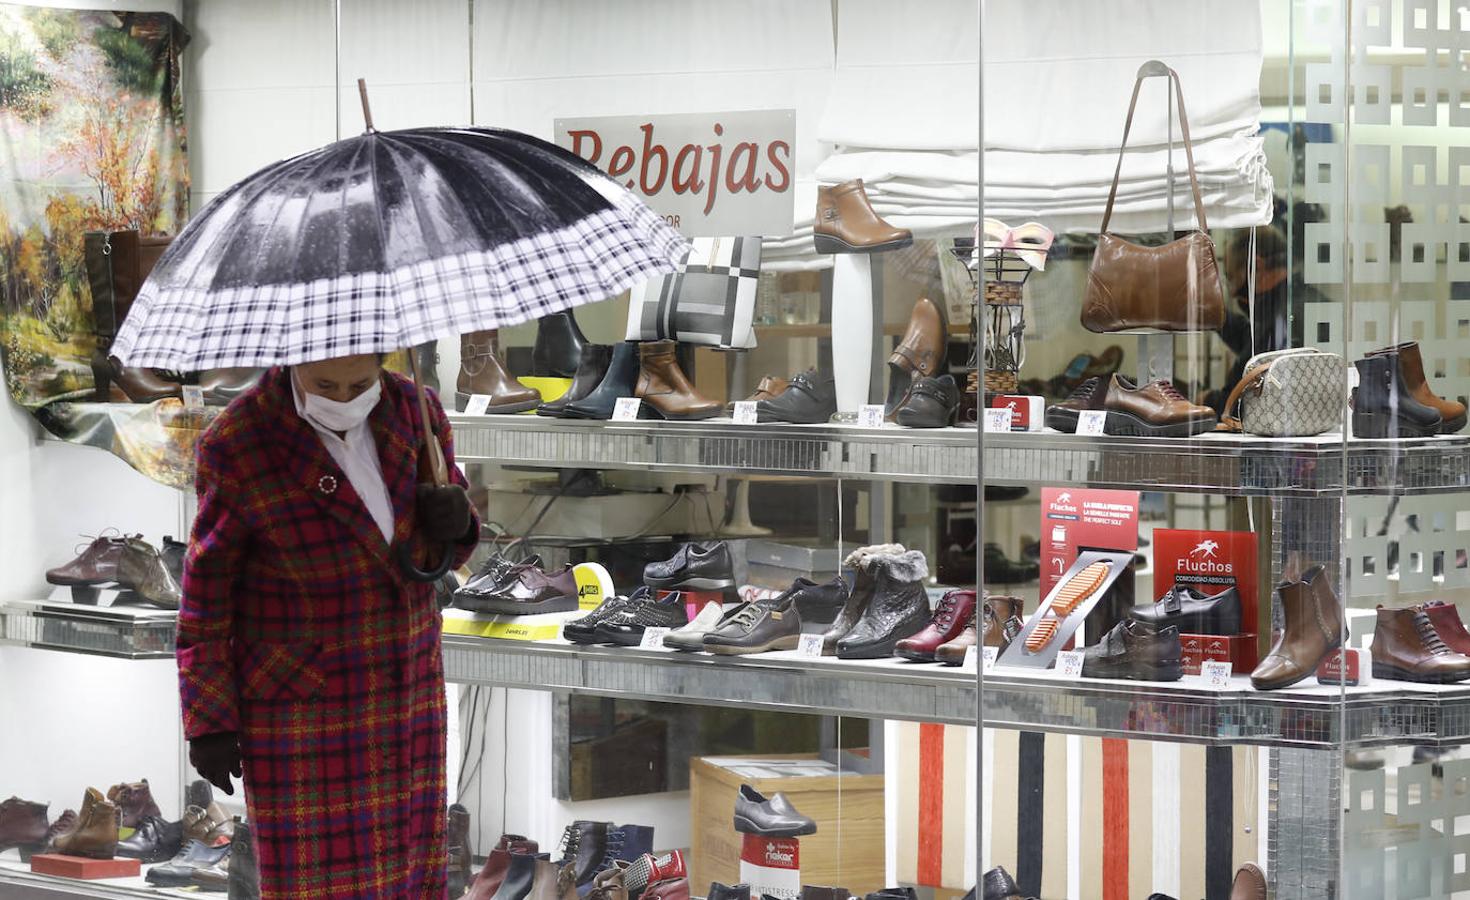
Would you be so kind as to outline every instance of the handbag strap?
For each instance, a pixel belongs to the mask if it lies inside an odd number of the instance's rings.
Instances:
[[[1241,380],[1232,390],[1221,411],[1221,418],[1216,431],[1239,432],[1244,429],[1240,420],[1233,412],[1241,401],[1244,392],[1262,381],[1272,365],[1270,360],[1246,371]]]
[[[1201,192],[1197,179],[1185,107],[1178,75],[1171,67],[1163,66],[1173,85],[1178,109],[1183,147],[1187,158],[1188,172],[1200,231],[1208,231]],[[1140,74],[1136,79],[1127,115],[1115,173],[1109,193],[1100,231],[1106,234],[1114,206],[1126,145],[1143,80],[1151,75]],[[1167,189],[1172,193],[1174,188],[1172,180]]]

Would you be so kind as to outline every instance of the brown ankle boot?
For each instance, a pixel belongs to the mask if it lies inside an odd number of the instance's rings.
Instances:
[[[1467,421],[1467,407],[1462,403],[1437,396],[1428,385],[1420,348],[1417,342],[1407,342],[1402,344],[1369,352],[1366,356],[1377,356],[1397,353],[1404,385],[1413,398],[1439,412],[1442,420],[1438,433],[1445,434],[1455,433],[1463,429]]]
[[[577,890],[574,865],[570,864],[560,867],[554,862],[546,860],[537,860],[531,891],[526,900],[577,900]]]
[[[639,344],[640,362],[640,373],[634,392],[651,418],[678,420],[701,420],[717,416],[721,410],[721,405],[700,395],[682,371],[675,356],[676,342],[665,340]]]
[[[87,788],[82,810],[78,817],[76,829],[56,837],[54,843],[55,849],[59,854],[99,859],[111,859],[115,856],[121,824],[121,813],[117,806],[105,799],[101,793],[93,788]]]
[[[1279,586],[1285,625],[1270,651],[1251,674],[1252,684],[1259,690],[1275,690],[1291,686],[1313,674],[1321,660],[1340,645],[1343,637],[1343,616],[1342,609],[1323,566],[1319,565],[1307,570],[1302,580]]]
[[[834,186],[819,186],[814,228],[815,251],[822,254],[883,252],[909,246],[912,242],[912,231],[891,226],[874,212],[868,200],[862,180],[857,179]]]
[[[920,297],[914,307],[903,339],[890,356],[888,362],[890,377],[888,399],[885,405],[885,414],[891,420],[895,412],[908,398],[915,374],[933,378],[941,369],[944,363],[947,344],[947,328],[943,312],[938,305],[926,297]]]
[[[481,394],[491,397],[487,412],[498,414],[517,413],[533,409],[540,404],[540,396],[537,391],[522,384],[505,370],[499,359],[498,334],[497,330],[491,330],[461,335],[461,366],[457,381],[456,408],[463,412],[472,395]]]
[[[1372,648],[1373,676],[1379,678],[1431,683],[1452,683],[1470,678],[1470,658],[1451,650],[1442,640],[1423,606],[1389,610],[1379,605]]]
[[[107,799],[117,805],[120,809],[122,826],[135,829],[144,817],[161,817],[162,813],[151,795],[151,789],[146,778],[137,783],[124,783],[112,786],[107,793]]]

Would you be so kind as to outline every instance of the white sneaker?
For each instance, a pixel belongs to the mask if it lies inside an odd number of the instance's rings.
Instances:
[[[697,651],[703,649],[703,640],[706,635],[715,630],[726,617],[722,604],[717,601],[709,601],[691,621],[667,634],[664,639],[664,646],[680,650]],[[731,610],[730,615],[746,604],[741,603]]]

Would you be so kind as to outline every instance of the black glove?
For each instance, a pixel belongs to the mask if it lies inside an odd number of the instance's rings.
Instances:
[[[430,540],[447,543],[463,541],[466,537],[472,524],[471,502],[464,488],[456,484],[441,486],[421,484],[417,487],[417,517],[420,530]]]
[[[242,777],[242,761],[238,735],[235,731],[200,736],[189,741],[189,762],[201,776],[228,795],[233,795],[231,776]]]

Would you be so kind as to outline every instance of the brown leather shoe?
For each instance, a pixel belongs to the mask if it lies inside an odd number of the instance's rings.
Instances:
[[[814,226],[814,241],[816,252],[822,254],[883,252],[909,246],[913,239],[911,231],[891,226],[873,211],[860,178],[832,186],[819,186]]]
[[[1234,879],[1229,900],[1267,900],[1267,883],[1263,872],[1255,863],[1245,863],[1238,870]]]
[[[764,400],[770,400],[783,394],[791,386],[787,380],[776,376],[766,375],[761,378],[754,392],[744,400],[751,402],[758,402]],[[733,401],[727,405],[727,409],[733,411],[734,405]]]
[[[722,405],[700,395],[682,371],[675,355],[676,341],[665,340],[640,343],[640,372],[633,395],[641,400],[640,415],[647,413],[649,418],[676,420],[701,420],[713,417],[720,413]]]
[[[200,375],[199,384],[203,391],[205,404],[211,406],[224,406],[254,385],[263,370],[255,368],[223,368],[207,370]]]
[[[585,900],[629,900],[629,892],[624,883],[624,876],[630,864],[623,860],[616,860],[611,868],[605,869],[597,873],[593,880],[593,886],[591,890],[586,896]]]
[[[1454,604],[1435,600],[1425,604],[1424,609],[1441,640],[1454,652],[1470,656],[1470,635]]]
[[[170,572],[158,550],[139,537],[133,536],[125,539],[125,545],[117,567],[117,581],[123,587],[132,590],[142,598],[157,606],[168,609],[178,609],[180,604],[181,588]]]
[[[1213,429],[1217,421],[1215,412],[1211,408],[1191,403],[1168,382],[1160,380],[1138,387],[1125,377],[1116,373],[1111,376],[1103,403],[1107,413],[1105,432],[1111,435],[1154,437],[1189,437]]]
[[[125,545],[125,537],[99,536],[92,541],[77,557],[62,566],[47,571],[46,578],[49,584],[67,586],[91,586],[115,582],[118,577],[118,567]]]
[[[1294,685],[1312,674],[1325,656],[1339,646],[1343,637],[1343,615],[1341,606],[1323,566],[1317,565],[1308,570],[1301,581],[1287,583],[1277,586],[1283,609],[1285,625],[1268,654],[1251,673],[1252,683],[1257,690],[1276,690]]]
[[[42,845],[48,853],[54,851],[56,838],[71,831],[75,830],[78,820],[78,816],[75,810],[67,809],[47,828]]]
[[[1402,609],[1389,609],[1379,605],[1372,647],[1373,673],[1375,678],[1431,683],[1452,683],[1470,678],[1470,658],[1449,648],[1438,634],[1432,621],[1421,605]]]
[[[500,361],[497,329],[463,334],[461,338],[461,363],[456,385],[456,409],[463,411],[472,395],[481,394],[491,397],[487,412],[494,414],[508,414],[522,412],[536,408],[542,399],[537,391],[524,385],[507,372]]]
[[[107,799],[119,807],[123,827],[135,829],[144,817],[151,816],[162,818],[161,811],[152,797],[148,781],[144,779],[137,783],[124,783],[112,786],[107,793]]]
[[[1434,409],[1440,413],[1442,421],[1438,433],[1445,434],[1460,432],[1467,423],[1467,408],[1465,404],[1437,396],[1428,385],[1420,348],[1417,342],[1410,342],[1372,351],[1364,355],[1371,357],[1397,353],[1404,385],[1412,396],[1421,403]]]
[[[19,847],[24,857],[44,848],[49,827],[46,804],[11,797],[0,803],[0,854],[13,847]]]
[[[76,828],[55,838],[54,844],[56,852],[60,854],[98,859],[110,859],[114,857],[118,841],[121,813],[117,806],[109,801],[96,789],[88,787],[78,819]]]
[[[885,415],[891,417],[907,398],[915,374],[933,378],[942,368],[945,360],[947,335],[944,314],[940,307],[927,297],[920,297],[914,305],[904,337],[888,359],[890,375],[888,399],[885,405]]]
[[[1067,398],[1047,408],[1044,421],[1046,426],[1064,433],[1075,434],[1082,411],[1103,410],[1111,380],[1100,377],[1094,377],[1086,380],[1073,390]]]
[[[984,599],[980,612],[984,628],[980,638],[982,646],[992,646],[1005,650],[1017,629],[1013,631],[1008,628],[1012,620],[1019,619],[1023,611],[1023,600],[1018,597],[1006,595],[991,595]]]

